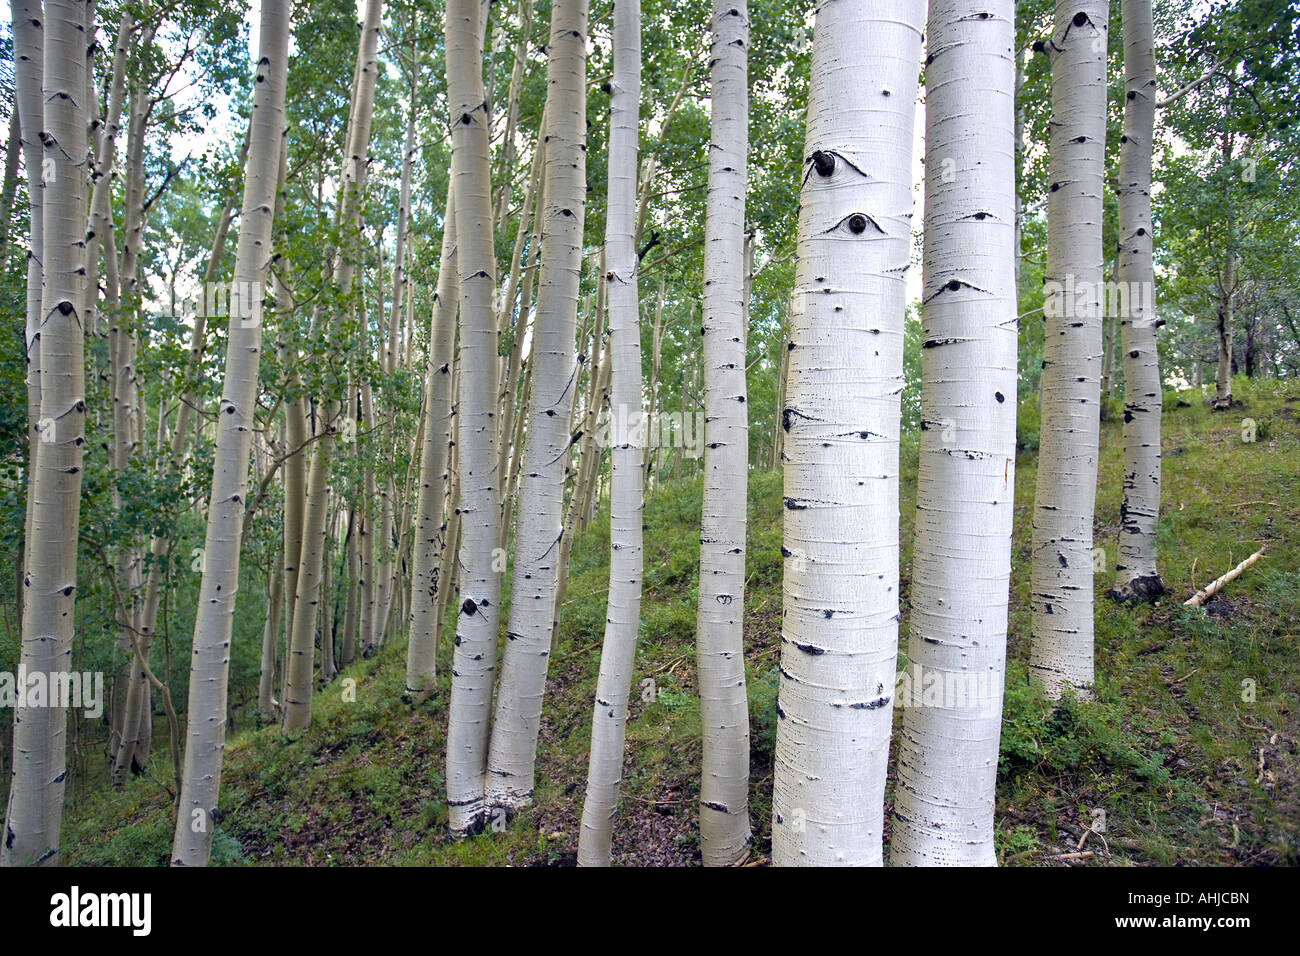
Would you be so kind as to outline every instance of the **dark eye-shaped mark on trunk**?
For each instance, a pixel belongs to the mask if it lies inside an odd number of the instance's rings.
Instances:
[[[845,237],[861,236],[870,232],[882,235],[887,233],[872,216],[861,212],[855,212],[846,216],[829,229],[823,231],[820,235],[824,236],[834,234],[839,234]]]

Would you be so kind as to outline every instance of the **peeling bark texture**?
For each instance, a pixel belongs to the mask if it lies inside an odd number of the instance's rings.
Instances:
[[[1123,0],[1122,9],[1126,95],[1120,153],[1118,197],[1120,243],[1117,266],[1119,289],[1130,291],[1123,299],[1125,311],[1120,317],[1125,381],[1123,497],[1114,596],[1121,600],[1152,601],[1165,591],[1157,567],[1156,533],[1161,497],[1161,440],[1162,388],[1160,379],[1154,285],[1151,185],[1156,86],[1156,70],[1152,0]]]
[[[828,0],[817,11],[814,39],[786,400],[782,415],[785,440],[784,602],[772,827],[774,865],[881,865],[884,798],[898,639],[898,471],[906,276],[910,250],[912,141],[924,7],[920,0],[882,0],[873,4]]]
[[[452,405],[452,370],[457,300],[454,189],[449,189],[443,225],[441,262],[430,322],[428,365],[426,373],[426,423],[421,449],[419,487],[411,591],[410,635],[408,640],[406,690],[416,694],[432,684],[435,677],[438,642],[438,611],[441,582],[439,571],[446,536],[445,503],[453,426]]]
[[[41,448],[35,464],[26,559],[20,666],[28,674],[45,674],[52,680],[70,670],[77,576],[77,547],[86,406],[84,364],[85,238],[87,230],[87,111],[78,101],[86,86],[85,0],[48,0],[44,9],[43,68],[40,79],[44,111],[40,131],[43,154],[28,171],[45,182],[38,210],[43,217],[43,290],[36,334],[41,352],[38,433]],[[0,865],[57,865],[66,773],[66,706],[21,706],[14,710],[13,761],[5,826],[0,846]],[[25,23],[20,56],[34,57],[41,24]],[[39,5],[14,11],[33,20],[42,20]]]
[[[633,416],[640,416],[642,381],[635,231],[638,157],[638,123],[641,93],[641,17],[639,0],[615,0],[605,253],[610,336],[608,355],[613,399],[610,581],[606,623],[592,724],[592,739],[577,861],[580,866],[609,866],[612,831],[619,796],[628,710],[640,616],[643,564],[642,526],[644,505],[641,445]]]
[[[542,253],[531,356],[534,374],[527,435],[523,449],[509,619],[487,769],[487,799],[489,806],[509,813],[532,802],[541,709],[549,661],[563,519],[565,472],[571,440],[569,430],[577,381],[575,339],[586,191],[586,78],[587,0],[554,0],[548,48],[544,175],[547,183],[540,225]]]
[[[749,729],[743,640],[747,503],[748,429],[746,374],[745,218],[747,174],[749,17],[745,0],[714,0],[711,61],[711,119],[705,235],[702,342],[704,356],[705,446],[697,620],[697,659],[703,743],[700,800],[700,840],[705,866],[730,866],[746,855],[751,838],[748,808],[749,770]]]
[[[251,133],[242,214],[234,264],[226,365],[219,409],[213,473],[189,686],[187,742],[172,860],[176,866],[203,866],[208,861],[216,818],[227,716],[227,685],[233,620],[235,609],[262,336],[262,286],[271,256],[271,240],[281,143],[284,130],[290,4],[285,0],[262,0],[260,44],[250,125]]]
[[[446,69],[452,138],[460,318],[457,429],[457,451],[460,474],[460,598],[448,722],[446,785],[450,834],[458,838],[481,829],[485,821],[485,784],[499,614],[500,573],[494,566],[493,550],[498,541],[500,516],[496,445],[498,342],[493,296],[496,289],[489,159],[489,115],[482,76],[486,5],[479,0],[449,0],[446,18]]]
[[[1041,682],[1049,698],[1058,699],[1068,687],[1081,696],[1090,696],[1094,674],[1093,523],[1097,472],[1102,341],[1102,227],[1106,124],[1107,0],[1057,0],[1052,37],[1043,44],[1052,67],[1052,113],[1049,152],[1048,245],[1045,279],[1045,338],[1042,377],[1042,428],[1033,518],[1031,584],[1032,642],[1029,664],[1031,678]]]
[[[899,742],[890,865],[993,866],[995,793],[1004,679],[1014,497],[1018,328],[1015,277],[1014,0],[929,0],[926,61],[926,189],[922,323],[923,341],[950,343],[922,350],[922,403],[915,541],[910,594],[909,688],[939,681],[946,692],[936,705],[906,700]]]

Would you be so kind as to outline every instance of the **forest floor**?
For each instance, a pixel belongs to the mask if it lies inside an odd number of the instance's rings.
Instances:
[[[997,857],[1006,865],[1295,865],[1300,843],[1300,643],[1300,388],[1269,384],[1243,388],[1240,407],[1215,414],[1197,393],[1165,394],[1164,499],[1159,526],[1161,568],[1169,593],[1155,606],[1119,607],[1109,601],[1121,495],[1121,425],[1104,422],[1095,535],[1109,558],[1097,577],[1097,700],[1051,707],[1028,686],[1025,666],[1030,640],[1029,543],[1036,465],[1037,421],[1032,402],[1021,406],[1007,685],[998,786]],[[451,632],[442,643],[440,694],[415,707],[403,701],[405,641],[396,641],[341,675],[355,680],[355,702],[337,681],[317,692],[311,729],[288,741],[274,728],[242,732],[228,741],[214,864],[381,864],[568,865],[575,859],[605,608],[609,524],[605,517],[576,542],[559,652],[552,661],[543,718],[535,805],[500,830],[455,843],[447,841],[443,778]],[[701,482],[697,479],[660,485],[646,505],[645,593],[614,859],[625,865],[699,864],[697,813],[700,730],[693,647]],[[781,475],[751,472],[746,628],[751,730],[752,864],[768,858],[781,604]],[[68,803],[63,841],[67,864],[159,865],[168,857],[174,823],[166,747],[156,747],[154,765],[120,791],[100,790]],[[907,633],[907,602],[917,457],[915,442],[904,442],[902,471],[903,649]],[[1201,611],[1181,606],[1193,592],[1266,544],[1268,553]],[[1254,419],[1255,442],[1244,441],[1243,419]]]

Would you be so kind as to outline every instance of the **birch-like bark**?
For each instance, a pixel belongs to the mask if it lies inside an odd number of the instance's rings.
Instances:
[[[514,49],[512,70],[507,97],[506,124],[502,145],[501,167],[505,175],[505,182],[500,184],[496,201],[495,220],[497,224],[504,223],[511,194],[511,177],[514,169],[516,154],[515,139],[518,125],[519,99],[527,63],[527,54],[531,37],[533,6],[532,0],[519,0],[517,14],[519,25],[519,39]],[[526,220],[528,205],[526,200],[521,218]],[[503,434],[509,437],[509,430],[503,430]],[[544,132],[544,119],[539,129]],[[539,136],[538,145],[542,142]]]
[[[26,289],[25,332],[28,448],[24,534],[24,559],[29,558],[32,535],[32,515],[36,500],[35,487],[40,447],[39,422],[41,415],[40,335],[42,312],[44,233],[41,130],[45,119],[42,86],[44,31],[41,0],[13,0],[11,8],[16,106],[16,117],[20,126],[29,215]],[[18,599],[20,628],[24,615],[25,593],[20,593]]]
[[[310,437],[305,395],[295,394],[287,400],[285,407],[287,445],[289,449],[301,449],[287,459],[284,465],[284,509],[282,527],[284,568],[285,622],[285,636],[292,635],[300,563],[302,557],[309,457],[305,447]],[[287,339],[281,348],[281,360],[296,360],[296,356],[290,357],[290,348]]]
[[[574,540],[583,527],[584,519],[590,512],[589,488],[594,484],[594,476],[602,449],[597,442],[598,422],[609,394],[610,364],[605,361],[591,371],[588,392],[588,405],[579,430],[582,434],[578,466],[565,516],[563,533],[559,544],[558,579],[554,600],[551,629],[551,654],[558,650],[559,626],[567,592],[569,560]],[[596,321],[603,324],[603,307]]]
[[[0,188],[0,259],[7,259],[10,234],[10,224],[18,182],[19,162],[22,152],[21,118],[16,108],[11,111],[9,123],[9,131],[6,143],[3,185]]]
[[[930,0],[926,38],[926,195],[922,313],[923,341],[933,346],[922,351],[922,406],[909,643],[907,688],[941,687],[942,699],[904,699],[890,854],[891,865],[995,866],[994,811],[1004,677],[1014,496],[1018,327],[1015,285],[1014,0]]]
[[[251,134],[242,212],[233,273],[226,366],[218,417],[218,429],[189,687],[187,744],[172,858],[173,866],[203,866],[208,861],[216,818],[227,716],[227,687],[232,629],[237,595],[241,544],[261,349],[263,285],[269,263],[281,142],[284,131],[290,4],[284,0],[263,0],[260,18],[260,47],[250,125]]]
[[[460,484],[460,597],[448,729],[446,781],[450,832],[458,837],[480,829],[485,821],[485,787],[499,611],[500,575],[492,554],[499,537],[500,507],[496,447],[497,376],[497,326],[493,300],[496,270],[490,190],[489,143],[490,114],[482,81],[485,7],[481,0],[449,0],[446,17],[446,72],[452,139],[460,319],[457,428],[457,449]]]
[[[347,590],[343,623],[343,633],[340,642],[340,668],[345,669],[355,661],[359,590],[357,580],[359,576],[358,513],[354,508],[349,514],[346,559],[346,569],[345,586]]]
[[[430,322],[429,349],[425,386],[426,400],[426,425],[421,451],[411,593],[410,635],[408,640],[406,690],[415,694],[431,686],[436,674],[438,608],[441,582],[439,574],[443,548],[446,543],[445,500],[449,476],[448,467],[453,425],[452,406],[452,371],[457,295],[456,272],[457,268],[454,189],[449,188],[443,225],[441,262]]]
[[[520,377],[522,367],[525,333],[528,322],[528,285],[533,275],[521,266],[534,205],[538,207],[533,247],[540,243],[540,196],[535,204],[534,197],[538,193],[545,154],[544,142],[546,123],[544,107],[540,121],[538,141],[534,151],[531,171],[519,217],[499,324],[504,329],[508,316],[512,315],[521,277],[525,284],[515,321],[509,358],[506,364],[506,375],[501,384],[501,416],[498,433],[498,468],[501,475],[506,475],[511,468],[511,459],[517,466],[521,451],[512,441],[516,422],[526,418],[521,400]],[[505,546],[509,533],[509,524],[503,518],[501,546]],[[503,494],[508,483],[502,479]],[[508,506],[503,498],[503,514]]]
[[[85,413],[83,305],[85,301],[85,238],[87,230],[87,111],[78,101],[86,86],[85,0],[48,0],[43,11],[27,7],[16,12],[30,21],[20,25],[22,56],[33,57],[42,22],[44,26],[40,94],[45,106],[39,132],[44,152],[29,170],[44,183],[39,211],[43,218],[43,287],[38,324],[28,342],[40,340],[40,406],[37,424],[40,447],[31,488],[30,533],[27,541],[20,667],[28,676],[43,675],[50,686],[69,670],[72,654]],[[57,865],[66,771],[66,707],[61,701],[23,702],[14,712],[13,761],[0,865]]]
[[[278,640],[283,604],[283,552],[280,553],[268,587],[268,612],[264,627],[260,664],[257,715],[260,724],[269,725],[273,721],[275,712],[274,688]]]
[[[790,348],[786,406],[783,410],[785,445],[784,609],[773,801],[773,862],[777,865],[881,865],[884,794],[896,666],[898,619],[898,469],[906,274],[910,248],[912,138],[924,5],[920,0],[885,0],[872,4],[830,0],[818,9],[815,28]]]
[[[666,287],[666,270],[661,270],[651,337],[651,367],[647,406],[646,422],[648,426],[652,426],[658,413],[658,395],[662,362],[662,346],[664,310]],[[651,442],[647,441],[643,451],[643,466],[648,481],[651,476],[653,461],[657,450]]]
[[[398,368],[400,359],[399,334],[407,283],[406,272],[411,195],[411,179],[415,153],[416,99],[419,64],[416,58],[412,63],[410,99],[399,189],[399,204],[391,287],[391,298],[383,368],[390,375]],[[389,620],[398,584],[400,557],[393,549],[395,484],[391,474],[386,480],[381,506],[380,534],[377,543],[381,549],[381,558],[376,567],[376,596],[375,615],[367,652],[372,653],[387,637]],[[384,433],[389,433],[391,428],[385,426]]]
[[[558,581],[559,544],[562,536],[564,477],[570,442],[569,429],[577,377],[575,334],[586,190],[586,74],[587,0],[556,0],[553,6],[548,56],[545,152],[546,200],[540,223],[542,254],[532,348],[534,376],[527,437],[523,450],[509,622],[487,769],[487,799],[489,807],[509,813],[532,802],[536,748],[550,651],[552,615]]]
[[[377,494],[377,487],[374,463],[364,456],[362,485],[363,501],[362,545],[361,624],[362,655],[366,658],[372,657],[377,650],[377,634],[380,591],[378,581],[382,563],[375,558],[383,537],[384,509],[380,507],[379,535],[375,535],[375,525],[372,521],[374,504]],[[373,444],[376,431],[376,420],[372,391],[369,381],[362,380],[360,387],[362,427]]]
[[[1081,695],[1090,695],[1093,681],[1093,520],[1097,469],[1102,338],[1101,297],[1103,274],[1102,224],[1106,126],[1107,0],[1057,0],[1052,37],[1044,45],[1052,65],[1052,117],[1050,125],[1047,265],[1045,279],[1045,338],[1042,377],[1042,427],[1032,535],[1031,606],[1033,635],[1029,666],[1031,676],[1042,683],[1049,698],[1058,699],[1068,686]]]
[[[780,351],[777,376],[777,398],[774,417],[772,444],[770,454],[770,466],[774,469],[780,465],[783,459],[784,434],[782,419],[786,393],[787,373],[790,353],[789,344],[789,311],[782,325],[782,333],[778,340]]]
[[[342,413],[336,398],[323,402],[322,431],[315,443],[309,473],[301,559],[299,563],[293,626],[286,656],[283,728],[286,733],[304,729],[310,724],[316,617],[320,596],[329,492],[330,461],[333,448],[335,422]],[[357,87],[349,123],[350,135],[343,167],[339,220],[345,234],[344,242],[355,243],[361,228],[360,209],[365,182],[378,65],[377,54],[382,0],[370,0],[366,7],[358,53]],[[334,258],[333,281],[337,287],[351,293],[355,277],[356,253],[338,249]],[[349,415],[353,400],[349,391]]]
[[[751,837],[748,812],[749,734],[743,639],[747,501],[748,429],[746,374],[745,235],[748,123],[747,50],[750,26],[745,0],[714,0],[711,61],[711,122],[706,208],[702,340],[704,359],[705,449],[697,619],[697,653],[703,748],[700,800],[700,840],[705,866],[730,866],[746,855]]]
[[[532,362],[521,357],[521,362],[512,435],[510,440],[512,449],[522,449],[525,423],[527,417],[523,412],[528,406],[531,399]],[[501,532],[503,546],[509,534],[515,502],[515,493],[521,464],[519,452],[512,452],[506,461],[506,470],[500,480],[505,490],[503,496],[504,503]],[[537,262],[525,269],[523,290],[521,294],[520,321],[522,324],[529,314],[532,290],[536,283]],[[520,334],[527,335],[527,324],[521,328]]]
[[[1025,46],[1016,52],[1016,67],[1014,96],[1015,106],[1015,122],[1014,131],[1016,186],[1014,235],[1015,262],[1015,278],[1017,297],[1019,293],[1022,264],[1021,244],[1023,225],[1023,202],[1021,192],[1021,183],[1025,143],[1025,111],[1023,99],[1023,91],[1025,83],[1025,62],[1030,53],[1029,47]]]
[[[607,602],[607,617],[593,712],[592,739],[577,861],[580,866],[609,866],[613,825],[621,784],[625,734],[640,615],[643,565],[643,482],[640,326],[635,245],[639,115],[641,91],[641,13],[639,0],[616,0],[613,13],[613,56],[605,252],[610,338],[607,361],[611,370],[613,414],[610,433],[612,462],[610,587]]]
[[[103,239],[111,233],[111,198],[112,178],[125,91],[125,75],[131,37],[134,30],[134,20],[129,13],[123,13],[120,19],[114,49],[109,86],[107,109],[93,166],[90,220],[91,226],[87,241],[87,323],[91,332],[97,334],[99,329],[97,302],[98,295],[99,253]]]
[[[331,571],[332,565],[331,546],[336,534],[337,520],[337,512],[330,511],[327,520],[322,559],[322,580],[319,607],[319,678],[323,685],[332,681],[337,672],[333,642],[333,608],[331,584]]]
[[[1120,317],[1125,381],[1123,496],[1114,598],[1152,601],[1165,591],[1157,568],[1156,533],[1161,497],[1161,440],[1162,388],[1160,380],[1154,286],[1151,180],[1156,94],[1156,68],[1152,0],[1122,0],[1122,12],[1126,95],[1120,151],[1118,198],[1119,212],[1118,286],[1125,308]]]

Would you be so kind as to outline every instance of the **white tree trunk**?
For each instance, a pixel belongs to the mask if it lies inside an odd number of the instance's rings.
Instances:
[[[172,858],[174,866],[206,866],[210,852],[219,793],[227,714],[227,687],[231,639],[239,577],[240,556],[261,348],[263,284],[271,256],[272,225],[282,138],[284,134],[290,4],[285,0],[262,0],[259,53],[250,126],[250,146],[230,301],[229,339],[218,419],[218,429],[189,687],[187,744]]]
[[[487,802],[508,814],[532,801],[537,740],[550,651],[562,532],[565,471],[571,440],[569,429],[577,380],[575,338],[586,192],[586,74],[587,0],[554,0],[548,48],[545,154],[546,200],[540,223],[542,256],[531,355],[534,376],[519,488],[509,622],[487,769]]]
[[[446,781],[450,832],[458,837],[481,828],[485,820],[485,785],[499,611],[500,573],[492,553],[498,542],[500,514],[496,446],[497,376],[497,327],[493,299],[496,272],[490,192],[489,139],[490,114],[487,107],[482,74],[485,9],[481,0],[448,0],[446,20],[446,68],[452,139],[460,318],[457,429],[461,531],[459,544],[460,594],[448,728]]]
[[[426,423],[421,449],[419,487],[411,591],[410,637],[408,642],[406,690],[416,693],[431,685],[435,677],[438,642],[438,613],[440,588],[446,584],[439,579],[439,569],[446,540],[445,502],[453,426],[452,405],[452,369],[457,299],[454,189],[449,188],[444,218],[440,268],[430,324],[428,362],[426,376]]]
[[[26,263],[27,272],[25,321],[26,377],[28,408],[28,454],[26,480],[25,548],[24,561],[30,556],[32,514],[35,504],[35,485],[40,446],[39,424],[41,404],[40,379],[40,333],[42,313],[44,219],[42,209],[43,194],[41,133],[44,114],[42,87],[43,43],[43,16],[40,0],[14,0],[11,6],[16,107],[16,119],[20,126],[24,168],[28,195],[29,235]],[[17,599],[20,625],[26,596],[20,593]]]
[[[616,0],[614,6],[612,79],[605,248],[610,335],[608,354],[612,384],[613,420],[611,430],[612,464],[610,585],[607,603],[607,619],[594,707],[587,788],[583,808],[578,855],[579,866],[609,865],[613,821],[620,790],[626,722],[640,616],[643,563],[642,528],[644,506],[640,416],[642,382],[636,248],[634,242],[638,160],[638,127],[641,91],[641,17],[639,0]]]
[[[1126,309],[1120,317],[1125,381],[1123,497],[1115,593],[1121,599],[1153,600],[1165,591],[1157,568],[1156,533],[1161,497],[1161,438],[1162,392],[1159,367],[1153,260],[1153,227],[1150,195],[1156,94],[1156,70],[1152,0],[1123,0],[1122,9],[1126,95],[1120,153],[1118,197],[1120,244],[1117,270],[1120,293]]]
[[[1107,0],[1057,0],[1053,35],[1044,45],[1052,65],[1052,111],[1049,151],[1048,241],[1045,287],[1045,337],[1042,379],[1042,426],[1033,523],[1031,583],[1032,639],[1029,670],[1051,699],[1059,698],[1068,686],[1081,696],[1090,694],[1093,681],[1093,522],[1097,469],[1102,341],[1101,299],[1103,275],[1102,224],[1106,126]]]
[[[815,28],[786,402],[783,412],[785,447],[784,609],[772,823],[774,865],[881,865],[883,806],[896,664],[898,620],[898,469],[906,272],[910,250],[912,138],[924,5],[920,0],[884,0],[871,4],[831,0],[819,7]]]
[[[40,81],[44,110],[40,130],[43,153],[28,174],[41,179],[43,196],[35,211],[43,215],[43,288],[38,326],[28,343],[39,340],[40,366],[39,452],[35,464],[24,580],[25,604],[21,636],[20,667],[30,677],[39,673],[51,682],[68,673],[72,655],[85,414],[84,335],[86,203],[87,111],[78,101],[86,85],[85,0],[48,0],[42,15],[38,6],[15,12],[44,24]],[[0,865],[57,864],[66,771],[66,706],[49,706],[25,704],[15,709],[13,759],[4,834],[0,844]],[[20,56],[34,57],[41,23],[22,23]],[[30,81],[36,66],[20,67]]]
[[[745,856],[751,838],[748,813],[749,733],[743,640],[747,502],[748,428],[746,374],[745,220],[747,176],[749,19],[745,0],[715,0],[713,7],[711,66],[711,122],[705,236],[702,341],[704,355],[705,449],[697,619],[697,651],[703,749],[700,807],[700,847],[705,866],[729,866]]]
[[[324,413],[309,470],[301,558],[299,565],[292,629],[287,650],[283,729],[288,732],[304,729],[310,724],[314,667],[315,623],[322,585],[326,516],[329,500],[329,477],[335,422],[341,411],[337,398],[323,402]],[[355,245],[361,231],[361,202],[365,184],[377,71],[377,53],[382,0],[368,0],[358,51],[357,86],[349,122],[349,137],[343,165],[339,221],[345,236],[342,242]],[[355,277],[356,251],[340,248],[336,253],[332,280],[340,289],[351,290]],[[349,391],[348,415],[353,399]]]
[[[1014,492],[1018,326],[1015,288],[1014,0],[929,0],[926,71],[926,193],[922,322],[922,405],[907,682],[898,758],[890,862],[894,865],[995,866],[994,812],[1004,678]],[[942,699],[920,697],[917,688],[943,687]]]

